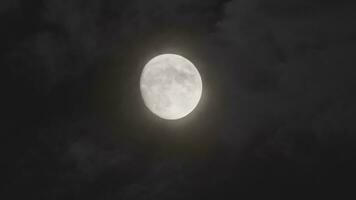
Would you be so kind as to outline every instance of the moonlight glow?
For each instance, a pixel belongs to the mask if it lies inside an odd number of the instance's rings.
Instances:
[[[202,94],[202,81],[199,72],[191,62],[185,58],[181,56],[173,54],[164,54],[156,57],[149,61],[145,66],[141,75],[140,86],[141,92],[145,105],[155,114],[164,119],[173,120],[182,118],[192,112],[199,102]]]

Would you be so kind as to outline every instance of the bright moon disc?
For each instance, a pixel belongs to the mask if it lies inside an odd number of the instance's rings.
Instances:
[[[190,61],[181,56],[173,54],[164,54],[156,57],[149,61],[145,66],[141,75],[140,86],[141,92],[145,105],[155,114],[164,119],[170,120],[174,120],[182,118],[192,112],[199,102],[202,94],[202,80],[198,71]]]

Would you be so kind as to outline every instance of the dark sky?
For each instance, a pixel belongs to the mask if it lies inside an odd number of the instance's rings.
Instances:
[[[318,199],[335,195],[340,199],[347,195],[353,195],[356,185],[356,47],[356,4],[344,0],[166,0],[0,0],[0,65],[2,80],[1,164],[4,174],[1,178],[4,191],[2,199],[77,200],[119,200],[258,199],[307,199],[311,197]],[[139,89],[139,77],[145,63],[151,58],[162,53],[176,53],[188,58],[196,65],[202,76],[204,88],[202,100],[194,112],[183,120],[165,121],[155,116],[144,106]]]

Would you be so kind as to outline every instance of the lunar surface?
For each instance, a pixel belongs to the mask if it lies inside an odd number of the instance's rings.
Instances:
[[[202,94],[202,79],[196,67],[187,59],[181,56],[173,54],[164,54],[156,57],[149,61],[145,66],[141,75],[140,86],[142,96],[145,104],[149,110],[163,119],[172,120],[183,118],[193,111],[199,102]]]

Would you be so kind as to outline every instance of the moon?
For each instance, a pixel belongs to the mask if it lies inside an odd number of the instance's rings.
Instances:
[[[196,107],[201,99],[202,91],[202,80],[199,72],[192,62],[182,56],[174,54],[165,54],[154,57],[145,65],[140,78],[140,89],[144,103],[149,110],[161,118],[168,120],[175,120],[183,118],[192,112]]]

